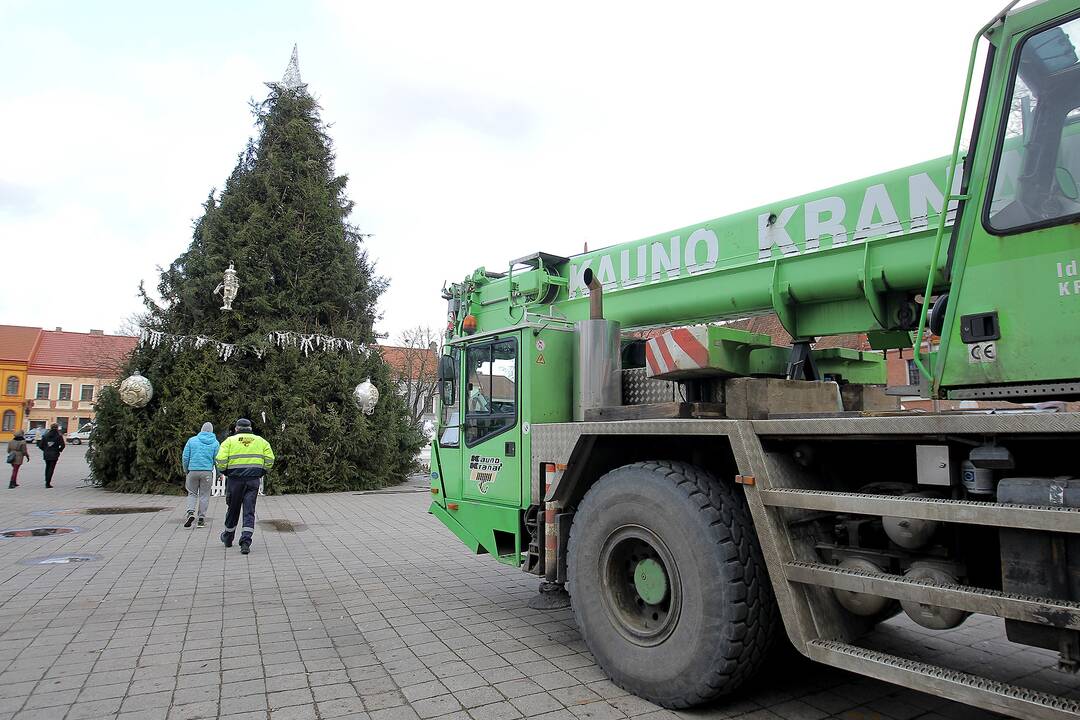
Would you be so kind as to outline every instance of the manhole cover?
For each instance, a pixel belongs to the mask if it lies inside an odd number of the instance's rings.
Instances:
[[[79,564],[94,561],[101,559],[101,555],[89,554],[64,554],[24,559],[19,561],[23,565],[66,565]]]
[[[283,519],[271,519],[267,520],[259,520],[258,524],[266,530],[270,531],[285,532],[295,532],[306,528],[306,524]]]
[[[98,507],[88,508],[81,510],[81,514],[92,515],[110,515],[140,513],[151,513],[169,509],[165,507],[149,506],[117,506],[113,507]]]
[[[7,538],[44,537],[79,532],[79,528],[71,527],[40,527],[38,528],[28,528],[0,530],[0,537]]]

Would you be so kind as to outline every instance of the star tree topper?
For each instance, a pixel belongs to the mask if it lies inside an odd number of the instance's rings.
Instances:
[[[290,60],[280,84],[284,87],[290,90],[297,90],[303,87],[298,64],[298,53],[297,46],[294,44]]]

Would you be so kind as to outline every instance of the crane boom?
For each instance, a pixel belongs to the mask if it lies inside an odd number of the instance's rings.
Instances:
[[[587,317],[589,291],[583,278],[590,269],[603,286],[608,317],[622,323],[623,328],[684,324],[775,311],[792,337],[810,337],[911,327],[914,318],[913,295],[925,285],[931,241],[943,207],[948,158],[937,159],[646,238],[588,252],[541,267],[499,275],[480,269],[453,291],[477,319],[479,330],[511,326],[520,316],[520,304],[551,304],[555,313],[572,321]],[[940,278],[945,261],[943,254],[937,269]]]
[[[872,302],[916,290],[925,282],[930,237],[942,210],[948,159],[941,158],[632,242],[576,256],[569,260],[567,298],[558,308],[572,318],[581,316],[579,299],[589,294],[582,277],[587,268],[602,282],[608,316],[628,327],[662,324],[681,324],[775,310],[793,336],[814,336],[896,327],[899,323],[895,316],[874,317]],[[830,303],[827,313],[815,312],[814,304]],[[864,290],[864,269],[868,268],[871,288]],[[835,304],[852,301],[842,312]],[[798,312],[787,312],[795,304]]]

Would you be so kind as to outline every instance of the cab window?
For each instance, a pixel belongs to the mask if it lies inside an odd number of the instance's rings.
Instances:
[[[466,387],[462,403],[465,409],[464,433],[466,444],[471,446],[513,427],[516,423],[516,340],[510,339],[469,347],[466,352]]]
[[[993,178],[993,193],[984,218],[987,229],[996,234],[1006,234],[1075,221],[1080,214],[1080,192],[1076,183],[1080,175],[1080,61],[1077,50],[1080,40],[1080,17],[1051,28],[1032,33],[1023,42],[1017,63],[1006,123],[1000,136]]]

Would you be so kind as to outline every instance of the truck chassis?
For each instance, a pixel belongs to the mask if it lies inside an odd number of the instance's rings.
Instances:
[[[673,457],[692,458],[726,483],[741,482],[787,637],[803,655],[826,664],[998,712],[1025,718],[1073,718],[1080,714],[1080,702],[857,646],[856,639],[869,629],[865,619],[850,614],[836,600],[835,591],[863,593],[1068,630],[1080,630],[1080,604],[1074,600],[1032,596],[967,585],[907,579],[900,575],[823,564],[819,551],[821,538],[808,530],[807,519],[850,515],[920,519],[953,525],[1073,534],[1080,532],[1080,510],[1061,505],[1027,506],[966,499],[888,496],[835,488],[836,483],[802,464],[793,449],[821,448],[836,442],[891,448],[898,456],[921,445],[1036,444],[1065,459],[1080,435],[1080,413],[1040,413],[989,414],[985,413],[895,414],[824,417],[817,415],[760,420],[669,419],[538,424],[533,427],[534,458],[533,497],[545,497],[550,517],[567,526],[590,484],[605,473],[665,446],[674,448]],[[566,581],[567,530],[555,531],[557,555],[553,564],[545,557],[533,558],[536,567],[554,568],[555,582]],[[911,458],[891,458],[899,467],[909,467]],[[553,468],[578,468],[575,474]]]

